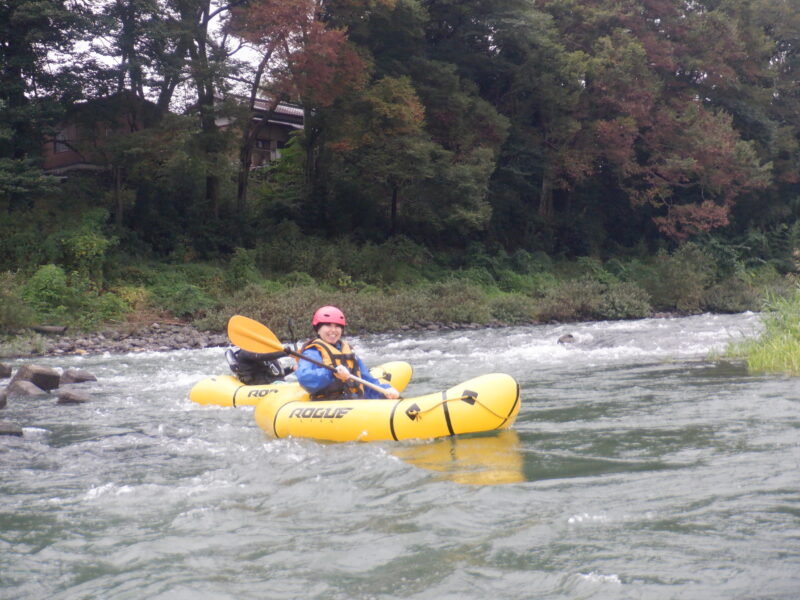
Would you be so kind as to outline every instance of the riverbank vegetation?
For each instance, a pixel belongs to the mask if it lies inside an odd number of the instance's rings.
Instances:
[[[800,13],[779,0],[613,2],[362,0],[310,1],[259,0],[228,5],[210,1],[97,2],[88,7],[44,0],[34,5],[15,2],[0,10],[0,119],[0,334],[49,323],[81,330],[130,326],[153,319],[179,319],[220,330],[231,313],[248,314],[283,332],[289,319],[302,322],[322,302],[343,305],[356,330],[379,331],[441,322],[459,325],[629,318],[658,314],[760,310],[764,297],[786,297],[796,285],[800,244],[800,43]],[[44,171],[45,158],[69,150],[80,163]],[[277,123],[294,131],[285,139],[261,137]],[[277,113],[280,102],[296,113]]]
[[[296,231],[272,235],[252,249],[237,248],[228,261],[127,261],[124,256],[106,257],[96,265],[85,263],[82,269],[68,270],[65,259],[38,267],[28,276],[6,273],[0,279],[0,325],[4,331],[18,331],[35,324],[67,325],[72,331],[110,327],[132,327],[150,320],[184,320],[202,329],[223,330],[230,315],[244,314],[261,321],[282,335],[290,334],[286,325],[292,320],[304,329],[310,314],[321,304],[338,304],[348,313],[352,332],[377,332],[438,324],[461,326],[640,318],[659,313],[687,314],[760,310],[764,296],[780,297],[793,292],[796,276],[781,273],[773,264],[760,260],[750,264],[710,238],[704,244],[689,242],[670,252],[601,261],[586,257],[570,260],[555,260],[545,254],[524,251],[487,253],[485,247],[475,243],[463,253],[435,253],[405,238],[395,238],[379,245],[332,242],[303,236]]]
[[[794,375],[800,375],[800,291],[796,287],[791,295],[783,296],[771,296],[765,306],[763,318],[764,330],[758,338],[741,340],[729,345],[726,355],[747,361],[748,370],[753,373],[772,373]]]

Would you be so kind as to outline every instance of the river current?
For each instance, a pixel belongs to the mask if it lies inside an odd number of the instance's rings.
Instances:
[[[254,423],[251,408],[204,407],[188,401],[187,392],[200,378],[228,371],[222,349],[35,359],[35,364],[86,369],[99,378],[81,388],[93,397],[87,405],[57,406],[54,399],[10,399],[0,418],[23,425],[24,437],[0,439],[0,600],[466,599],[787,599],[800,598],[800,384],[789,377],[749,375],[741,363],[712,359],[731,340],[757,334],[759,316],[742,314],[375,336],[350,338],[369,366],[388,360],[408,360],[415,368],[406,398],[443,389],[481,373],[507,372],[520,381],[522,405],[513,429],[500,433],[424,441],[332,444],[300,439],[269,440]],[[567,332],[575,336],[572,344],[556,343]]]

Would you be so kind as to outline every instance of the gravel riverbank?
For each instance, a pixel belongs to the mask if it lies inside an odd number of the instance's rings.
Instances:
[[[42,356],[80,355],[110,353],[119,354],[147,351],[167,351],[183,349],[198,349],[210,347],[227,347],[230,343],[226,332],[212,332],[199,330],[188,324],[155,322],[148,325],[143,325],[136,328],[109,330],[93,333],[86,333],[74,336],[67,333],[33,333],[27,336],[21,335],[15,339],[4,344],[0,344],[0,358],[18,358]],[[472,329],[503,326],[502,322],[487,324],[424,323],[417,323],[401,327],[398,331],[432,331],[454,329]],[[350,335],[361,335],[365,332],[354,332]]]
[[[125,353],[147,351],[171,351],[171,350],[227,346],[229,342],[227,335],[223,332],[213,332],[201,331],[187,324],[154,323],[129,330],[110,330],[73,336],[65,333],[34,334],[29,339],[21,336],[16,340],[7,344],[2,355],[8,358],[13,357],[52,356],[82,354]]]

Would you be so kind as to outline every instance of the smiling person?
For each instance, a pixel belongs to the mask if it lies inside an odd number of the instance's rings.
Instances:
[[[308,391],[313,400],[327,400],[347,398],[399,398],[399,392],[389,384],[383,384],[371,375],[361,359],[354,354],[350,346],[342,337],[346,321],[343,311],[333,306],[323,306],[316,311],[312,318],[312,326],[318,336],[306,343],[300,352],[307,357],[335,368],[335,373],[328,369],[314,365],[311,361],[300,360],[296,373],[297,378],[302,387]],[[383,388],[387,391],[383,395],[351,379],[351,374]]]

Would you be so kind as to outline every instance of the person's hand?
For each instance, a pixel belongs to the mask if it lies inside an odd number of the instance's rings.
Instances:
[[[389,388],[385,388],[384,393],[385,397],[391,399],[396,399],[400,397],[400,393],[395,388],[390,386]]]
[[[347,381],[350,377],[350,373],[346,366],[342,365],[338,365],[334,373],[335,377],[342,381]]]

